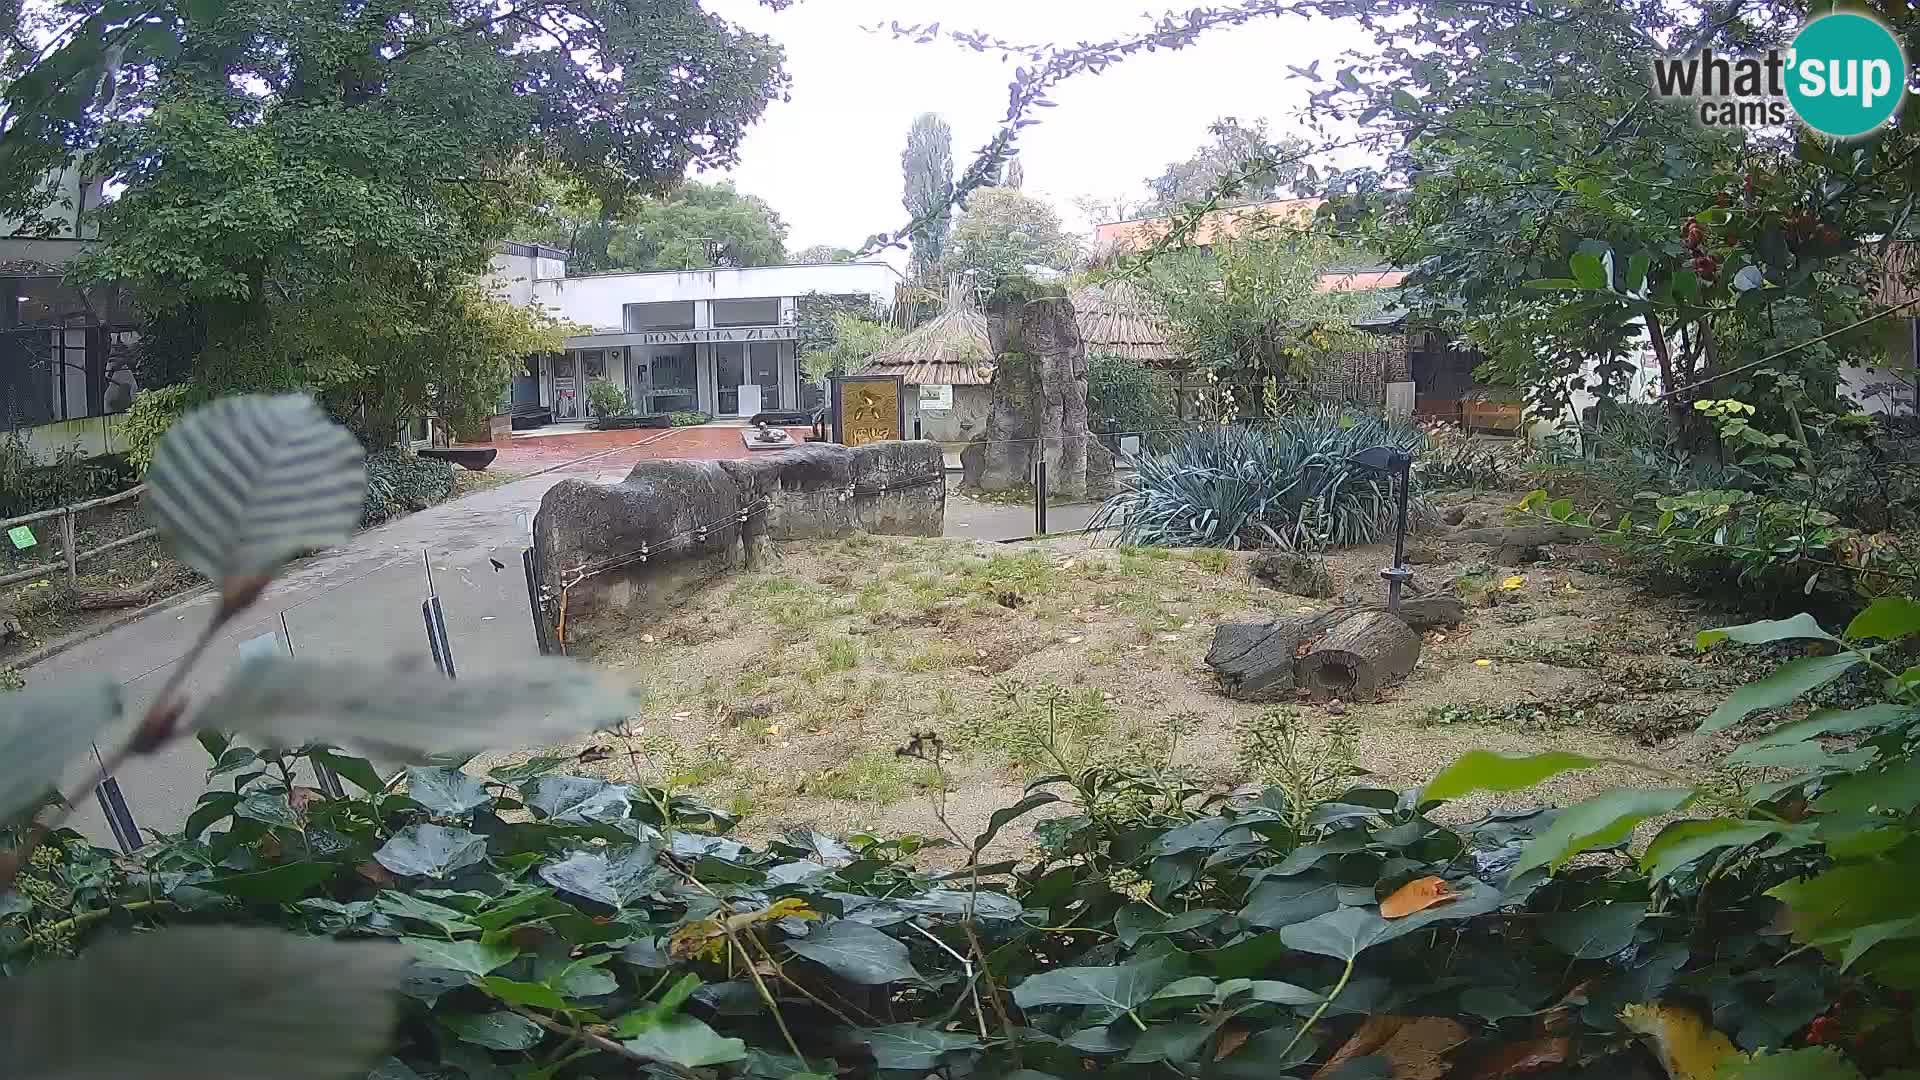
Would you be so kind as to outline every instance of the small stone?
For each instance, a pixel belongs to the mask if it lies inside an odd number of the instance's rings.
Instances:
[[[642,634],[639,639],[643,644],[651,644],[655,643],[655,637],[650,634]]]
[[[1333,699],[1326,704],[1325,710],[1329,715],[1336,716],[1342,716],[1346,714],[1347,710],[1344,704],[1338,699]]]
[[[1165,643],[1178,641],[1180,638],[1178,634],[1170,633],[1161,633],[1156,636],[1158,641]]]
[[[1080,643],[1085,639],[1081,636],[1070,636],[1065,639],[1066,644],[1078,644]]]

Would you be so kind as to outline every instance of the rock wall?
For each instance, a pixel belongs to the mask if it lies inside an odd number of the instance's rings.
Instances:
[[[1035,456],[1045,454],[1049,492],[1067,500],[1089,495],[1088,360],[1071,302],[1062,296],[999,303],[989,310],[989,333],[996,357],[991,402],[978,470],[967,472],[968,481],[987,491],[1003,491],[1029,483]],[[1110,485],[1110,460],[1103,467],[1096,463],[1094,483]]]
[[[939,537],[944,529],[945,478],[939,444],[920,441],[874,443],[854,449],[817,443],[737,461],[642,460],[618,485],[566,479],[547,492],[535,521],[534,537],[546,619],[571,652],[582,650],[658,618],[721,575],[764,564],[772,542],[839,538],[855,532]]]

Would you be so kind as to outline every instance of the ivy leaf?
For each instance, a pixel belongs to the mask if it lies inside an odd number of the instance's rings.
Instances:
[[[1641,858],[1641,870],[1648,875],[1651,883],[1656,883],[1713,851],[1757,843],[1781,831],[1779,826],[1746,822],[1732,817],[1672,822],[1664,827]]]
[[[981,1045],[977,1038],[962,1032],[949,1032],[939,1028],[913,1024],[896,1024],[878,1028],[856,1029],[857,1038],[866,1045],[874,1058],[876,1068],[883,1070],[911,1070],[924,1071],[938,1068],[942,1057],[947,1053],[977,1048]]]
[[[1577,251],[1571,255],[1569,262],[1572,276],[1582,289],[1605,290],[1610,287],[1606,263],[1600,254],[1590,251]]]
[[[1462,1012],[1478,1016],[1490,1022],[1497,1022],[1503,1019],[1531,1014],[1534,1010],[1507,990],[1493,987],[1473,987],[1461,992],[1458,1005]]]
[[[487,855],[486,838],[467,830],[426,823],[409,826],[396,834],[374,853],[375,860],[390,872],[401,876],[443,879],[462,869],[482,863]]]
[[[85,678],[77,682],[8,693],[0,713],[0,822],[7,821],[35,804],[57,782],[69,764],[80,757],[102,732],[119,720],[123,706],[120,686],[109,678]]]
[[[1530,788],[1551,777],[1567,771],[1593,767],[1604,763],[1600,760],[1564,751],[1551,751],[1535,754],[1512,754],[1473,749],[1462,755],[1438,774],[1421,790],[1422,801],[1441,801],[1480,791],[1512,791]]]
[[[651,1028],[622,1044],[630,1051],[655,1060],[668,1062],[687,1068],[717,1065],[741,1060],[748,1056],[744,1042],[736,1038],[722,1038],[701,1020],[687,1016],[679,1016]]]
[[[428,938],[406,937],[400,940],[412,949],[415,956],[422,964],[475,976],[484,976],[512,961],[519,953],[512,945],[498,944],[486,944],[476,941],[442,941]]]
[[[1576,959],[1598,959],[1615,955],[1632,943],[1636,931],[1646,918],[1648,904],[1620,902],[1552,914],[1542,921],[1541,934],[1547,941],[1562,952]]]
[[[1724,639],[1744,644],[1767,644],[1785,640],[1810,639],[1837,641],[1830,633],[1823,629],[1813,615],[1801,613],[1784,620],[1763,620],[1741,625],[1705,630],[1696,635],[1696,648],[1703,651]]]
[[[1748,265],[1735,274],[1731,282],[1733,289],[1744,293],[1764,286],[1764,273],[1758,266]]]
[[[386,783],[366,759],[338,753],[322,748],[311,752],[312,762],[325,767],[370,795],[377,795],[385,791]]]
[[[996,811],[990,816],[987,828],[975,838],[972,849],[975,858],[994,839],[1005,826],[1037,808],[1060,801],[1058,796],[1050,792],[1041,791],[1029,794],[1011,806]]]
[[[289,903],[299,899],[320,884],[332,878],[338,868],[335,864],[323,862],[297,862],[255,872],[218,877],[197,884],[198,888],[230,896],[249,903],[268,904]]]
[[[1248,897],[1248,903],[1238,916],[1252,925],[1277,928],[1304,921],[1334,910],[1338,905],[1338,883],[1316,874],[1287,878],[1271,878],[1258,885]]]
[[[411,767],[406,770],[407,778],[406,795],[430,813],[440,817],[465,816],[493,802],[481,780],[457,769],[440,767]]]
[[[344,543],[360,524],[366,489],[365,454],[358,441],[344,428],[332,422],[313,400],[303,395],[242,395],[218,400],[182,415],[160,441],[146,479],[145,507],[171,548],[191,566],[219,584],[268,574],[300,553]]]
[[[1875,947],[1888,940],[1920,936],[1920,916],[1897,919],[1866,925],[1852,931],[1848,937],[1841,958],[1841,973],[1845,972]]]
[[[440,1015],[440,1022],[460,1040],[493,1050],[508,1051],[527,1050],[537,1045],[544,1036],[543,1029],[527,1018],[506,1010],[489,1013]]]
[[[1803,720],[1782,725],[1760,738],[1747,743],[1728,755],[1727,764],[1743,764],[1753,756],[1770,749],[1802,743],[1818,736],[1850,734],[1909,723],[1920,718],[1920,710],[1912,706],[1885,703],[1848,710],[1823,709],[1815,711]]]
[[[253,791],[242,797],[233,809],[234,816],[256,821],[275,827],[298,828],[299,822],[286,794],[276,791]]]
[[[841,977],[859,985],[878,985],[920,979],[920,973],[912,966],[906,946],[883,932],[853,921],[838,920],[819,928],[806,938],[789,941],[788,946],[794,953],[820,964]]]
[[[1856,615],[1846,628],[1844,637],[1855,640],[1876,639],[1888,641],[1897,640],[1920,631],[1920,602],[1904,595],[1877,598],[1867,609]]]
[[[624,722],[635,706],[632,689],[576,661],[558,657],[525,658],[456,680],[414,667],[383,667],[359,662],[264,656],[248,659],[195,714],[195,726],[245,732],[274,746],[296,747],[315,742],[352,746],[381,759],[418,760],[432,755],[567,742],[587,731]]]
[[[618,821],[629,814],[631,789],[626,785],[595,778],[565,775],[548,775],[540,778],[528,787],[526,801],[529,808],[541,817],[557,823],[592,824]]]
[[[1474,879],[1459,882],[1458,898],[1449,904],[1436,906],[1400,919],[1386,920],[1373,905],[1344,907],[1280,930],[1281,941],[1289,948],[1350,961],[1367,949],[1424,928],[1436,922],[1483,915],[1500,907],[1503,901],[1500,891]]]
[[[1897,758],[1887,767],[1870,771],[1857,771],[1835,780],[1814,802],[1814,808],[1824,813],[1905,812],[1920,804],[1920,758]]]
[[[1540,867],[1556,870],[1574,856],[1591,848],[1609,846],[1627,837],[1638,823],[1649,817],[1677,810],[1691,800],[1693,793],[1690,789],[1671,788],[1653,789],[1622,788],[1604,793],[1567,808],[1557,815],[1550,826],[1526,845],[1511,872],[1512,879],[1517,880],[1528,871]]]
[[[449,936],[459,933],[480,931],[481,927],[468,919],[464,913],[403,892],[388,890],[380,894],[375,901],[376,910],[391,917],[408,919],[432,926]]]
[[[517,981],[494,976],[488,976],[480,980],[479,985],[490,995],[509,1004],[562,1011],[568,1007],[565,998],[552,987],[542,984]]]
[[[7,1017],[6,1073],[19,1080],[79,1077],[140,1077],[144,1080],[199,1080],[210,1075],[272,1077],[278,1080],[330,1080],[364,1073],[386,1052],[396,1018],[396,990],[407,962],[405,953],[386,944],[344,943],[253,929],[183,927],[108,940],[91,946],[76,959],[41,965],[15,978],[0,980],[0,1016]]]
[[[1061,968],[1031,976],[1014,988],[1013,997],[1021,1008],[1055,1005],[1096,1005],[1128,1010],[1148,999],[1176,976],[1177,957],[1161,956],[1150,958],[1138,958],[1117,966]]]
[[[671,885],[675,878],[656,864],[657,849],[651,845],[640,844],[602,851],[575,851],[562,860],[544,865],[540,870],[541,878],[558,889],[617,908],[626,908],[648,895]]]
[[[1783,664],[1767,676],[1738,689],[1700,725],[1699,731],[1704,734],[1720,730],[1743,719],[1754,711],[1784,706],[1804,694],[1838,678],[1863,662],[1859,654],[1848,651],[1831,655],[1802,657]]]

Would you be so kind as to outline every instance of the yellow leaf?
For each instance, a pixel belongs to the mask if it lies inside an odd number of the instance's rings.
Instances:
[[[1658,1058],[1672,1080],[1714,1080],[1723,1064],[1734,1059],[1740,1053],[1726,1036],[1712,1027],[1697,1013],[1678,1006],[1656,1004],[1652,1005],[1627,1005],[1619,1015],[1624,1027],[1645,1037],[1652,1043]]]
[[[1473,664],[1478,667],[1491,667],[1494,662],[1490,659],[1476,659]]]
[[[1394,919],[1403,918],[1436,905],[1457,899],[1457,895],[1443,879],[1436,876],[1428,876],[1406,883],[1380,902],[1380,914],[1383,919]]]
[[[1520,575],[1514,575],[1508,577],[1501,582],[1501,588],[1505,590],[1516,590],[1522,588],[1525,584],[1525,578]]]
[[[776,724],[766,726],[765,731],[768,736],[777,736],[781,734],[781,730],[780,725]]]

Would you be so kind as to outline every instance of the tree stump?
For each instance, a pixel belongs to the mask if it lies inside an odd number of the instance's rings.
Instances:
[[[1354,614],[1331,628],[1299,660],[1297,674],[1298,684],[1320,702],[1336,698],[1349,701],[1374,695],[1380,687],[1409,674],[1420,656],[1421,638],[1402,619],[1384,612],[1370,611]]]
[[[1224,624],[1218,627],[1205,662],[1217,674],[1227,695],[1238,700],[1257,700],[1289,697],[1296,684],[1296,661],[1301,643],[1319,635],[1349,613],[1337,609],[1306,616],[1291,616],[1260,623]]]
[[[1044,457],[1049,491],[1064,498],[1079,498],[1088,492],[1088,361],[1071,302],[1063,296],[1044,296],[1033,299],[1018,297],[997,303],[988,311],[989,337],[996,358],[978,486],[986,491],[1002,491],[1028,484],[1035,456]]]

